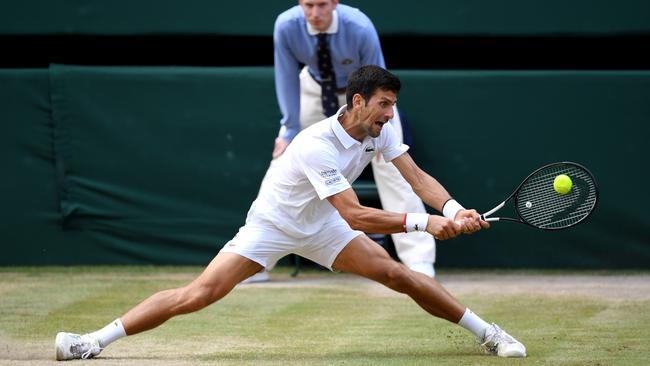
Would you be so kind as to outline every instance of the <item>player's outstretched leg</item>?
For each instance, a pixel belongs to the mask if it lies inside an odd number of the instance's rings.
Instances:
[[[360,235],[351,241],[339,254],[333,265],[334,269],[363,276],[376,281],[396,291],[407,294],[423,309],[433,315],[457,324],[472,332],[486,351],[492,354],[504,357],[526,357],[526,350],[524,345],[497,326],[486,322],[463,305],[434,279],[412,270],[392,259],[383,248],[364,235]]]
[[[179,288],[161,291],[153,295],[133,308],[120,318],[110,323],[102,329],[86,334],[78,334],[63,332],[58,333],[55,340],[55,351],[57,360],[83,359],[95,357],[112,342],[128,335],[133,335],[156,327],[172,317],[178,315],[197,311],[215,302],[230,292],[234,286],[246,278],[260,271],[261,265],[237,254],[231,253],[220,253],[212,261],[199,277],[186,286]]]

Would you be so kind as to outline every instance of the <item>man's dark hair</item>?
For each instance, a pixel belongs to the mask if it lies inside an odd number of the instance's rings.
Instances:
[[[401,86],[400,80],[394,75],[381,67],[374,65],[365,65],[351,73],[348,80],[346,95],[346,100],[348,108],[352,108],[352,98],[354,94],[360,94],[364,99],[367,102],[375,92],[379,89],[386,91],[391,91],[397,94],[400,90]]]

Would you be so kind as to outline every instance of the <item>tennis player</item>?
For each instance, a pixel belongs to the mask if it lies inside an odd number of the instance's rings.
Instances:
[[[274,46],[274,66],[276,93],[282,114],[281,127],[275,143],[271,165],[275,165],[277,157],[281,155],[298,132],[336,113],[340,105],[346,104],[346,85],[349,74],[363,65],[376,65],[386,68],[379,37],[371,19],[359,9],[342,4],[337,0],[300,0],[297,4],[278,15],[275,21],[273,34]],[[427,213],[425,206],[393,164],[385,161],[379,154],[371,162],[372,172],[382,209],[398,212]],[[436,245],[433,237],[423,232],[401,233],[393,233],[391,237],[397,257],[408,267],[431,277],[435,276]],[[394,117],[389,122],[402,142],[410,135],[408,123],[395,108]],[[270,276],[266,270],[248,278],[247,282],[267,281]]]
[[[349,76],[345,105],[336,114],[300,132],[280,158],[250,209],[245,224],[195,280],[183,287],[158,292],[103,328],[88,334],[58,333],[55,342],[57,360],[95,357],[110,344],[118,339],[157,327],[174,316],[197,311],[221,299],[240,282],[283,256],[293,253],[303,256],[331,270],[352,273],[374,280],[396,291],[407,294],[428,313],[457,324],[473,333],[479,343],[490,353],[505,357],[525,357],[525,346],[495,325],[486,322],[459,302],[434,279],[412,270],[391,258],[384,249],[363,233],[427,232],[442,240],[490,227],[474,210],[465,209],[433,178],[418,167],[407,152],[408,146],[401,144],[389,121],[401,86],[399,79],[380,66],[362,66]],[[378,151],[386,161],[392,162],[423,201],[444,215],[436,215],[389,212],[360,205],[351,185]]]

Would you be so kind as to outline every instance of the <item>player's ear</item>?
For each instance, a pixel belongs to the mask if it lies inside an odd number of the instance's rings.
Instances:
[[[365,103],[365,101],[362,95],[358,93],[357,93],[352,96],[353,107],[360,107],[364,105]]]

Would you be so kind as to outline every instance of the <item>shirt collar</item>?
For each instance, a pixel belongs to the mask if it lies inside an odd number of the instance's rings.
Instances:
[[[307,26],[307,30],[310,35],[316,35],[320,33],[322,33],[333,34],[338,32],[338,13],[336,9],[333,11],[332,18],[332,22],[329,27],[324,31],[326,32],[321,32],[317,30],[307,21],[306,22]]]
[[[347,106],[346,104],[339,109],[335,115],[331,116],[331,127],[335,135],[339,140],[345,149],[347,149],[356,144],[359,145],[362,143],[360,142],[349,135],[343,128],[338,120],[338,116],[339,116],[346,110]]]

